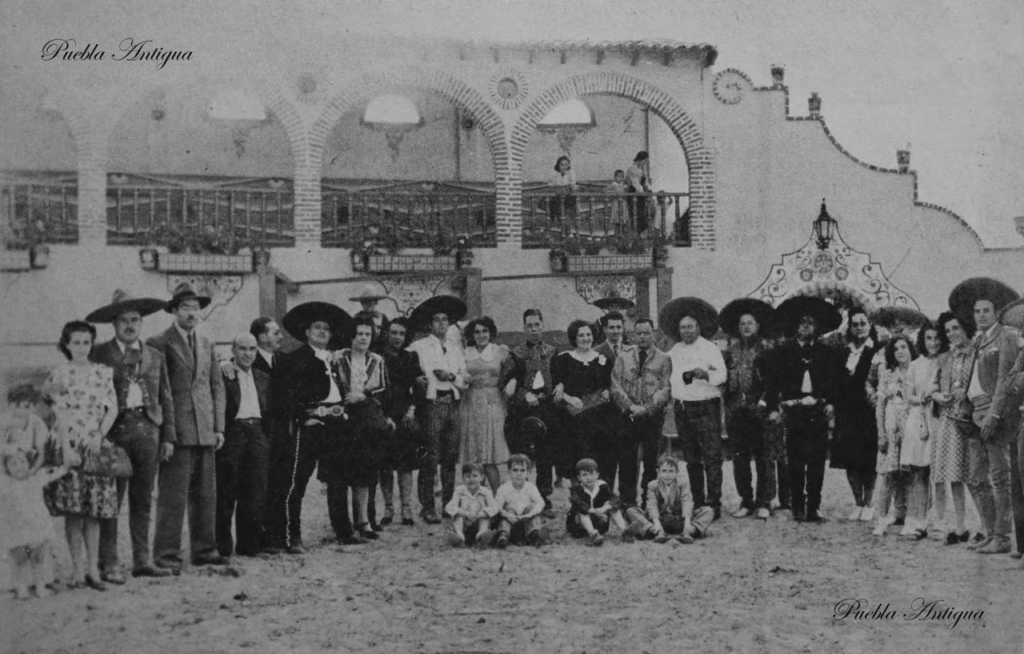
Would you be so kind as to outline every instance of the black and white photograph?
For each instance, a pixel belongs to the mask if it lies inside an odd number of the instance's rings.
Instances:
[[[12,0],[0,18],[0,654],[340,652],[450,654],[1024,652],[1024,13],[1013,0],[842,3],[834,0],[434,0],[252,0],[246,3]]]

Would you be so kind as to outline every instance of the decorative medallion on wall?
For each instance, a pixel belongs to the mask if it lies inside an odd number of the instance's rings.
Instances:
[[[310,105],[320,104],[329,97],[331,84],[326,69],[321,66],[308,66],[296,77],[292,83],[296,93],[295,97],[300,102]]]
[[[745,92],[753,88],[752,82],[748,76],[741,71],[734,69],[728,69],[719,73],[715,78],[713,84],[713,91],[717,99],[724,104],[731,105],[740,102]]]
[[[796,295],[810,295],[841,302],[852,300],[870,310],[885,306],[903,306],[917,309],[918,305],[914,299],[899,289],[887,279],[880,264],[872,261],[870,255],[853,250],[842,239],[837,227],[828,248],[820,249],[814,236],[798,251],[783,255],[781,263],[774,265],[764,282],[750,295],[776,306],[789,297]]]
[[[378,280],[385,290],[388,296],[393,300],[400,316],[409,316],[418,305],[428,298],[436,295],[438,290],[449,277],[444,275],[410,278],[391,278]]]
[[[526,77],[520,71],[509,68],[501,71],[491,79],[489,89],[492,100],[503,109],[512,110],[519,106],[528,94],[528,87]]]
[[[576,289],[578,294],[587,302],[591,304],[600,299],[611,297],[616,297],[636,302],[636,277],[631,276],[582,276],[576,277]]]
[[[183,283],[187,283],[198,295],[210,297],[212,302],[202,311],[203,320],[207,319],[218,306],[226,306],[242,288],[244,277],[235,275],[167,275],[167,286],[169,293],[173,294],[174,290]]]

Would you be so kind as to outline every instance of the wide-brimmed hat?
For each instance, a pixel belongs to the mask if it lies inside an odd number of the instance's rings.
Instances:
[[[594,300],[592,304],[606,312],[617,311],[624,312],[635,307],[635,302],[627,298],[621,297],[617,295],[612,295]]]
[[[987,299],[992,302],[997,313],[1019,298],[1019,294],[1007,285],[995,279],[984,277],[977,277],[968,279],[960,283],[951,291],[948,301],[950,309],[962,323],[966,321],[973,325],[974,319],[974,305],[980,299]]]
[[[171,300],[166,303],[165,311],[169,313],[174,313],[182,301],[187,300],[197,300],[201,309],[206,308],[211,302],[211,298],[206,296],[201,296],[196,293],[188,283],[181,283],[176,287]]]
[[[1006,305],[1000,313],[999,322],[1004,325],[1016,328],[1021,331],[1024,331],[1024,299],[1018,299]]]
[[[349,331],[353,319],[341,308],[329,303],[316,301],[312,301],[298,305],[290,310],[282,320],[282,325],[293,338],[305,343],[307,340],[306,331],[313,322],[318,321],[325,322],[331,327],[332,339],[343,338]]]
[[[820,298],[812,296],[795,296],[786,300],[776,308],[774,314],[790,333],[795,332],[801,318],[808,315],[815,319],[817,326],[817,336],[837,329],[842,321],[842,317],[838,309],[828,302]]]
[[[693,317],[700,324],[701,336],[707,339],[713,338],[718,328],[718,313],[711,304],[699,298],[693,297],[681,297],[670,301],[663,306],[659,313],[659,325],[662,331],[674,340],[678,340],[678,326],[681,319],[687,316]]]
[[[450,323],[454,323],[463,319],[467,312],[467,306],[460,298],[448,295],[437,295],[429,298],[416,307],[410,317],[410,323],[417,327],[428,325],[436,314],[443,313],[448,317]]]
[[[872,323],[890,329],[900,322],[904,323],[912,329],[917,329],[929,322],[929,318],[923,313],[910,307],[902,306],[886,306],[877,308],[869,313],[869,317]]]
[[[377,302],[384,299],[387,299],[389,296],[381,294],[371,287],[369,286],[365,286],[360,290],[360,294],[349,298],[350,301],[355,302]]]
[[[153,298],[134,298],[121,288],[114,291],[111,303],[96,310],[86,316],[86,321],[92,323],[113,323],[120,314],[127,312],[138,312],[143,318],[164,308],[166,304],[165,301]]]
[[[774,311],[773,307],[764,301],[754,298],[745,297],[733,300],[724,306],[719,315],[718,323],[726,334],[733,336],[738,336],[739,332],[738,324],[741,317],[748,314],[753,316],[759,327],[759,333],[767,327],[767,323]]]

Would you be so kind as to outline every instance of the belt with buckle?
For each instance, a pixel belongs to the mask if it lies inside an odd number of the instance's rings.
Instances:
[[[307,407],[306,412],[308,416],[319,418],[347,418],[343,404],[321,404],[314,407]]]
[[[249,418],[245,418],[235,419],[235,422],[239,423],[254,424],[258,424],[262,423],[262,418],[258,417],[253,417]]]
[[[133,415],[140,416],[145,414],[145,407],[139,406],[140,407],[127,408],[122,410],[119,415],[122,416]]]

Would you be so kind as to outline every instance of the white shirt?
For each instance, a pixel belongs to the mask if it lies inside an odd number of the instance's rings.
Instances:
[[[125,402],[125,409],[131,409],[138,408],[143,406],[143,396],[141,388],[134,377],[128,378],[128,387]],[[141,354],[141,346],[138,340],[134,341],[131,345],[127,345],[117,338],[115,340],[123,356],[127,356],[127,350],[131,349]]]
[[[679,401],[697,402],[721,397],[721,391],[719,387],[725,383],[727,374],[724,359],[717,345],[699,336],[694,343],[688,345],[680,341],[669,350],[668,354],[672,362],[672,370],[670,378],[672,397]],[[684,384],[682,372],[698,369],[706,370],[709,376],[708,380],[694,378],[690,384]]]
[[[330,384],[330,394],[320,402],[324,403],[340,403],[342,399],[339,388],[332,373],[333,355],[330,351],[310,345],[313,349],[314,353],[325,365]]]
[[[866,348],[873,347],[874,345],[873,339],[869,337],[858,347],[852,342],[848,344],[849,354],[846,363],[846,368],[849,374],[853,375],[862,355]]]
[[[459,349],[443,343],[432,334],[411,344],[407,349],[418,354],[421,369],[428,381],[426,396],[428,400],[436,400],[438,392],[452,391],[456,398],[460,398],[460,392],[464,387],[469,376],[463,355]],[[457,376],[454,382],[442,381],[438,380],[432,371],[441,369]]]
[[[244,370],[237,368],[236,373],[240,390],[240,397],[238,411],[235,418],[238,419],[262,418],[261,414],[259,404],[256,386],[254,380],[252,370]]]
[[[543,507],[543,500],[536,486],[528,480],[521,489],[516,489],[510,479],[500,486],[495,497],[500,511],[508,511],[517,515],[523,515],[539,505]]]

